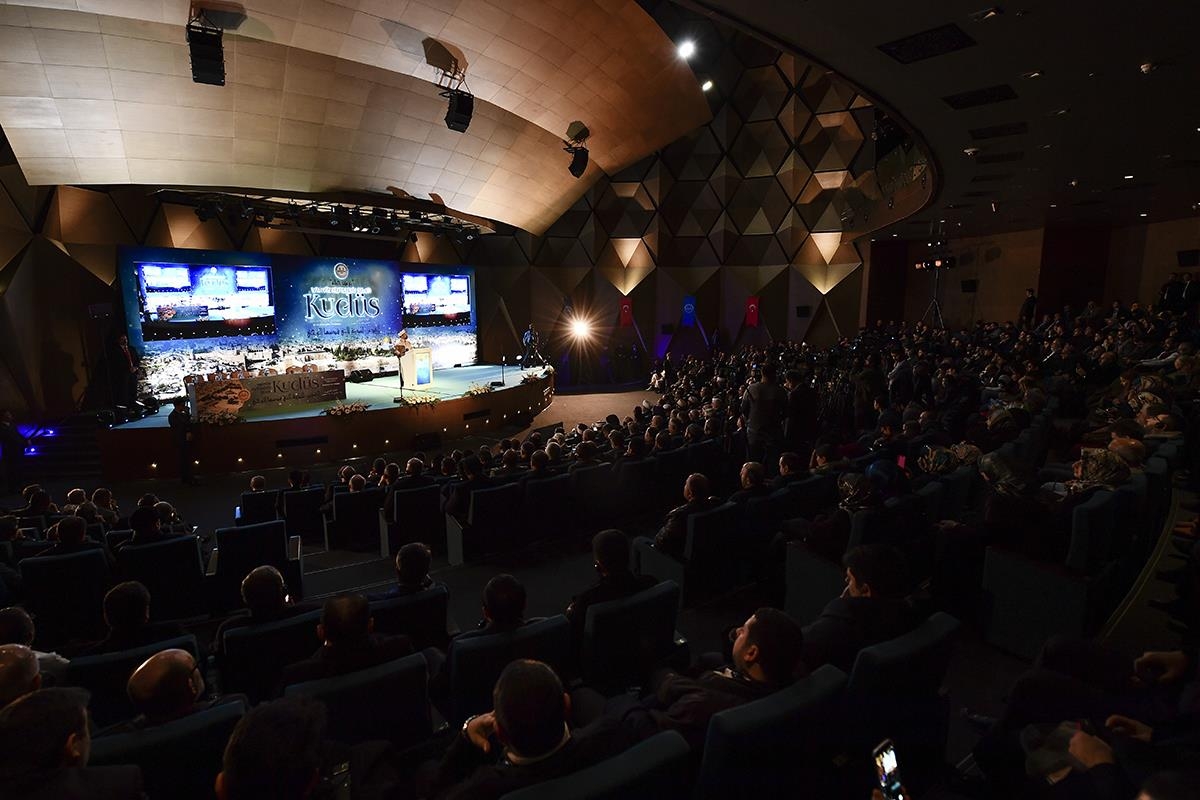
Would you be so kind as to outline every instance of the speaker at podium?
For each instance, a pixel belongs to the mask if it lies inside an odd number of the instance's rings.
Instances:
[[[410,348],[405,354],[399,357],[400,371],[404,387],[409,389],[420,388],[430,388],[433,384],[432,350],[428,348]]]

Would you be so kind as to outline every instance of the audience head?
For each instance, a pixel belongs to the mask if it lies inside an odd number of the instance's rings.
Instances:
[[[570,699],[554,671],[544,663],[530,660],[518,660],[510,663],[502,672],[494,687],[493,700],[497,736],[512,753],[523,758],[536,758],[553,752],[563,741],[568,729],[566,723],[570,708]]]
[[[743,464],[740,473],[740,484],[743,489],[757,488],[765,484],[765,468],[760,462],[747,462]]]
[[[375,476],[381,476],[386,468],[387,463],[386,459],[380,457],[373,459],[371,471]]]
[[[294,469],[289,472],[288,481],[290,488],[299,488],[305,485],[306,481],[304,471],[296,469]]]
[[[469,479],[475,479],[483,476],[484,470],[483,462],[476,455],[472,455],[465,458],[461,465],[464,475]]]
[[[293,800],[310,796],[318,786],[324,749],[325,710],[322,704],[307,698],[294,697],[261,704],[250,710],[237,724],[227,743],[222,760],[222,770],[216,780],[215,789],[218,800]]]
[[[710,483],[707,477],[700,473],[691,473],[686,480],[683,493],[685,500],[690,501],[705,499],[711,495]]]
[[[734,666],[746,676],[758,682],[780,684],[790,683],[799,669],[803,645],[803,632],[801,626],[785,612],[772,608],[759,608],[744,624],[732,632],[733,643],[732,652]]]
[[[159,498],[153,493],[148,492],[142,495],[139,499],[136,505],[138,507],[154,507],[159,502]]]
[[[19,606],[11,606],[0,610],[0,645],[10,644],[31,645],[35,637],[36,630],[32,619],[26,610]]]
[[[275,566],[265,565],[251,570],[242,581],[240,589],[242,600],[253,617],[268,616],[283,609],[286,603],[287,591],[283,576]]]
[[[836,458],[836,451],[834,446],[827,444],[817,446],[814,450],[814,460],[817,466],[822,466],[831,462]]]
[[[628,538],[622,531],[615,529],[607,529],[596,534],[592,540],[592,548],[595,566],[601,576],[630,571],[630,543]]]
[[[266,490],[266,480],[265,476],[259,475],[255,475],[250,480],[249,487],[252,492],[261,492]]]
[[[350,479],[348,484],[350,493],[355,493],[363,491],[366,486],[366,477],[360,474],[354,474]]]
[[[31,515],[39,515],[44,514],[49,510],[52,505],[52,499],[50,493],[44,490],[39,489],[33,492],[28,501],[28,507]]]
[[[892,546],[880,544],[872,544],[854,547],[845,554],[843,564],[845,568],[846,596],[857,598],[878,598],[891,599],[903,597],[908,593],[908,574],[904,554]]]
[[[533,471],[543,471],[548,467],[550,458],[544,450],[534,450],[530,456],[530,466]]]
[[[799,455],[793,452],[786,452],[780,455],[778,466],[780,475],[782,476],[799,474],[803,472],[803,463]]]
[[[40,689],[42,680],[36,653],[26,644],[9,643],[0,645],[0,708],[6,707],[18,698]],[[0,756],[4,749],[0,744]]]
[[[515,626],[521,622],[524,616],[526,601],[526,589],[512,574],[502,574],[494,577],[485,585],[483,596],[483,612],[485,619],[499,627]]]
[[[74,512],[74,516],[78,517],[84,521],[85,525],[101,521],[98,510],[95,504],[89,501],[86,501],[77,505]]]
[[[149,621],[151,597],[147,589],[142,583],[135,581],[126,581],[116,585],[106,593],[103,602],[103,610],[105,621],[111,631],[118,632],[126,632],[138,629]]]
[[[325,600],[318,629],[318,636],[326,645],[339,646],[351,645],[364,641],[373,632],[373,621],[371,617],[368,603],[364,595],[357,593],[345,593]]]
[[[191,711],[197,699],[204,693],[205,684],[195,658],[188,651],[181,649],[167,649],[155,654],[141,664],[132,674],[127,683],[127,694],[136,711],[152,723],[160,723],[183,716]]]
[[[83,518],[76,516],[71,516],[62,518],[56,525],[59,542],[65,544],[80,544],[85,540],[87,532],[87,523]]]
[[[75,488],[67,492],[66,497],[66,502],[71,505],[78,506],[88,501],[88,496],[85,490],[81,488]]]
[[[161,525],[171,525],[178,521],[178,518],[175,507],[170,503],[166,501],[159,501],[153,505],[154,511],[158,514]]]
[[[432,560],[432,553],[429,546],[420,542],[411,542],[401,547],[396,555],[395,564],[399,584],[412,586],[421,585],[428,579],[428,575]]]
[[[31,692],[7,704],[0,712],[0,784],[7,784],[34,773],[51,773],[60,769],[86,766],[90,755],[90,739],[87,708],[89,700],[87,692],[72,688],[51,688]]]
[[[422,460],[414,457],[409,459],[406,463],[405,470],[405,474],[409,476],[419,476],[424,469],[424,464]]]
[[[129,517],[129,524],[135,535],[151,535],[160,530],[161,524],[161,519],[157,512],[153,508],[141,507],[136,509]]]

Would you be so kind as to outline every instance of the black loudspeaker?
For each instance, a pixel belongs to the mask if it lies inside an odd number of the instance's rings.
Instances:
[[[675,330],[675,325],[671,323],[664,323],[661,327],[661,333],[665,335],[670,335],[674,334]]]
[[[796,317],[799,318],[810,318],[812,315],[812,307],[808,305],[799,305],[795,307]]]
[[[440,436],[435,433],[422,433],[414,436],[413,441],[413,448],[417,450],[430,451],[440,449]]]
[[[351,371],[349,378],[350,381],[356,383],[372,382],[374,375],[370,369],[357,369]]]
[[[589,159],[589,153],[587,149],[583,147],[576,147],[571,150],[572,156],[572,160],[569,166],[569,171],[572,176],[579,178],[584,174],[587,168]]]
[[[223,49],[223,31],[219,28],[212,27],[190,22],[185,31],[189,47],[193,79],[195,83],[225,86],[225,67]]]
[[[1200,249],[1185,250],[1177,251],[1177,258],[1178,266],[1182,268],[1194,268],[1200,266]]]
[[[976,293],[978,290],[978,279],[961,280],[961,289],[962,293]]]
[[[448,108],[445,118],[445,124],[451,130],[459,132],[466,132],[472,119],[474,99],[470,93],[454,90],[447,92],[448,100]]]

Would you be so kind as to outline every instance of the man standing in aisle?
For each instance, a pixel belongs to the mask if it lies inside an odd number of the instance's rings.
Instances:
[[[1037,304],[1037,298],[1033,289],[1029,287],[1026,291],[1026,297],[1021,306],[1019,314],[1018,324],[1019,330],[1029,330],[1033,329],[1035,323]]]
[[[787,406],[787,394],[777,382],[777,366],[771,362],[762,366],[761,380],[749,386],[742,400],[741,411],[746,420],[748,460],[761,463],[774,464],[780,455],[783,438],[783,421]]]

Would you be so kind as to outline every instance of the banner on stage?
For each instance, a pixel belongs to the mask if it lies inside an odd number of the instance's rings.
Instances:
[[[745,323],[747,327],[758,327],[759,323],[759,296],[748,296],[746,302]]]
[[[693,295],[684,296],[682,307],[681,325],[687,327],[691,327],[696,325],[696,299]]]
[[[187,390],[194,420],[206,420],[225,413],[241,416],[243,412],[263,407],[286,407],[346,399],[345,374],[339,369],[319,372],[300,372],[280,375],[210,380],[191,383]]]
[[[620,327],[628,327],[633,326],[634,322],[632,311],[632,298],[623,296],[620,302],[620,314],[619,323]]]

